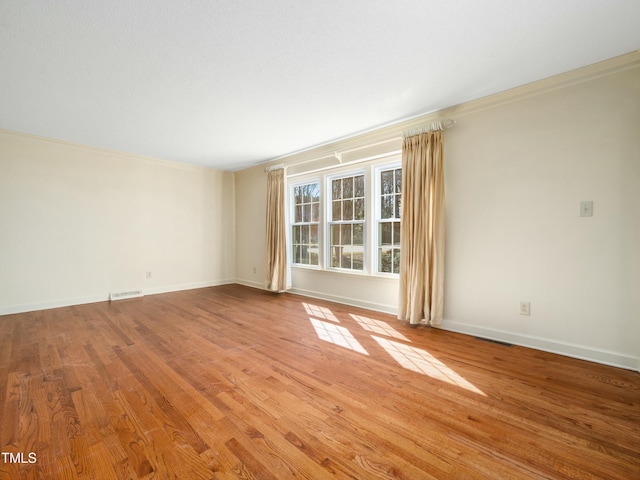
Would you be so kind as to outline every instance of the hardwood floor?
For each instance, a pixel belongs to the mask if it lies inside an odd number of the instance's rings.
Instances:
[[[335,478],[364,479],[640,479],[640,374],[519,347],[507,347],[440,330],[408,327],[387,315],[289,294],[277,295],[236,285],[225,286],[0,317],[0,479],[312,479]]]

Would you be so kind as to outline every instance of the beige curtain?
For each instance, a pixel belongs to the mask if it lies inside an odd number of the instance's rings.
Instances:
[[[284,169],[280,168],[268,171],[267,184],[266,226],[267,244],[265,272],[266,289],[277,292],[284,292],[287,288],[286,231],[285,204],[285,184]]]
[[[408,320],[410,324],[424,323],[434,326],[441,324],[443,313],[443,306],[445,219],[445,202],[443,160],[443,131],[433,131],[409,137],[404,139],[402,154],[402,190],[400,278],[399,319]]]

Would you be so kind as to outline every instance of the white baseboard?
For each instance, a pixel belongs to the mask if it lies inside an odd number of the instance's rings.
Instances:
[[[631,370],[640,371],[640,358],[609,351],[532,336],[519,334],[501,330],[485,328],[454,321],[449,321],[445,319],[439,328],[449,331],[495,340],[579,359]]]
[[[151,295],[189,290],[231,284],[236,283],[234,279],[221,279],[223,280],[208,281],[174,285],[149,288],[145,288],[143,291],[145,295]]]
[[[232,283],[234,283],[257,289],[266,290],[263,284],[261,283],[249,280],[236,278],[234,282]]]
[[[109,300],[109,292],[103,294],[99,294],[83,297],[77,297],[25,304],[4,306],[0,306],[0,315],[7,315],[63,307],[93,303],[107,301]],[[143,289],[143,295],[150,295],[209,287],[235,283],[235,279],[220,280],[190,283],[158,287]]]
[[[578,345],[527,335],[523,335],[501,330],[485,328],[454,321],[449,321],[445,319],[439,328],[450,331],[504,342],[579,359],[631,370],[640,371],[640,358],[615,352]],[[321,299],[389,314],[397,315],[397,306],[381,304],[348,297],[334,295],[321,292],[296,288],[292,288],[287,292],[313,298]],[[236,283],[255,288],[264,289],[263,285],[246,280],[236,279]]]
[[[0,307],[0,315],[7,315],[55,308],[86,304],[100,302],[109,300],[109,293],[101,294],[83,297],[77,297],[40,302],[24,304],[4,306]]]
[[[289,293],[307,297],[331,301],[342,304],[390,314],[396,314],[397,310],[396,306],[381,304],[348,297],[332,295],[321,292],[297,288],[293,287],[286,291]],[[253,281],[242,279],[236,279],[235,283],[246,286],[263,290],[266,290],[262,284]]]
[[[329,294],[322,292],[296,288],[292,288],[287,292],[308,297],[326,300],[351,306],[363,308],[393,315],[397,313],[397,307],[394,305],[388,305],[364,300],[348,297]]]

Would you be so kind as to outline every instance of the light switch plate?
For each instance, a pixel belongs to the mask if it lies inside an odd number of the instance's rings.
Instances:
[[[580,204],[580,216],[583,217],[591,217],[593,214],[593,201],[581,201]]]

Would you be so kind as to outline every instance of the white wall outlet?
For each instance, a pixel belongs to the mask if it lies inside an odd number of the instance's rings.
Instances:
[[[583,217],[591,217],[593,214],[593,201],[581,201],[580,204],[580,216]]]
[[[152,273],[149,271],[147,271],[146,274],[146,278],[148,279],[152,278]]]
[[[257,272],[257,271],[256,267],[253,267],[253,273],[256,274]]]
[[[530,314],[530,302],[526,302],[522,301],[520,303],[520,307],[519,311],[520,315],[524,315],[529,316]]]

